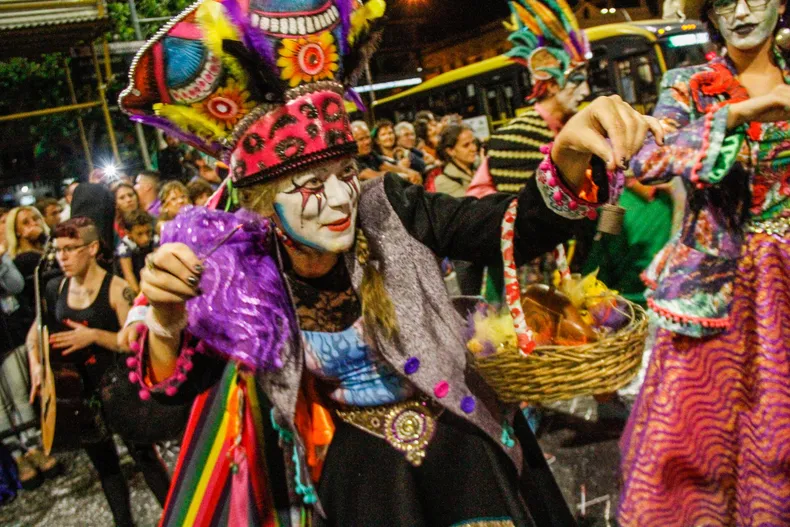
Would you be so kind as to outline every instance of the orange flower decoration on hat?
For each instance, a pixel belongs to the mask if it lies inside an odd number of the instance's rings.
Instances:
[[[246,115],[255,107],[255,102],[250,100],[250,93],[237,83],[235,79],[229,77],[226,86],[218,89],[216,93],[203,101],[193,104],[192,107],[198,110],[207,118],[227,130],[231,129]]]
[[[281,69],[281,78],[289,82],[290,87],[295,87],[303,83],[307,83],[325,79],[334,79],[334,74],[338,69],[338,63],[339,57],[333,36],[327,31],[317,35],[309,35],[303,38],[293,39],[283,39],[283,44],[279,51],[279,57],[277,64]]]

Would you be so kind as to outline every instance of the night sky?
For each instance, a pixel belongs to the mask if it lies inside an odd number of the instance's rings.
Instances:
[[[471,31],[492,21],[505,18],[509,13],[506,0],[388,0],[388,14],[392,19],[409,18],[419,18],[428,23],[421,37],[421,41],[430,43],[448,38],[460,33]]]

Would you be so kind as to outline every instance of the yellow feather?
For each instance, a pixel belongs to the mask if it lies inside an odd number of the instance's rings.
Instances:
[[[221,3],[212,1],[210,2],[204,2],[198,9],[196,13],[196,19],[202,30],[203,36],[203,40],[212,53],[218,56],[222,56],[222,40],[241,40],[237,32],[224,15],[224,9]]]
[[[533,0],[527,0],[530,6],[551,32],[559,41],[564,42],[570,38],[561,23],[550,9],[540,2]]]
[[[515,9],[521,22],[525,26],[537,36],[541,35],[542,31],[534,18],[526,9],[517,3],[512,3]]]
[[[245,85],[248,79],[246,72],[234,58],[223,51],[222,40],[231,40],[240,41],[241,37],[226,16],[221,3],[217,2],[204,2],[198,9],[196,13],[196,19],[202,30],[204,42],[213,55],[221,58],[223,64],[239,82]]]
[[[201,137],[212,137],[221,138],[226,136],[227,132],[221,127],[202,115],[200,111],[190,107],[178,105],[156,103],[153,107],[156,114],[166,118],[181,129],[188,132],[194,133]]]
[[[356,10],[351,14],[351,26],[348,39],[350,44],[353,44],[360,34],[364,32],[369,26],[371,21],[382,17],[386,9],[386,2],[383,0],[371,0]]]
[[[579,28],[578,22],[575,15],[570,7],[565,0],[555,0],[568,20],[574,30],[578,30]]]
[[[514,348],[517,344],[517,340],[512,318],[506,309],[499,313],[489,313],[487,314],[475,313],[473,317],[473,321],[475,332],[473,339],[469,342],[468,346],[471,351],[478,353],[483,350],[483,344],[488,343],[492,344],[496,350],[502,345],[508,346]]]

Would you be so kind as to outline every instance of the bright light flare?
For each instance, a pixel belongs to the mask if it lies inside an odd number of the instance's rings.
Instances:
[[[115,179],[119,177],[119,167],[118,167],[112,163],[109,163],[102,168],[102,172],[104,173],[104,177],[109,180]]]

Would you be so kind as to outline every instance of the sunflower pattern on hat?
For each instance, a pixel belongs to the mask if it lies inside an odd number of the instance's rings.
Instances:
[[[539,99],[545,93],[547,82],[553,80],[562,88],[575,72],[583,68],[591,56],[589,43],[584,31],[579,28],[578,21],[565,0],[513,0],[509,2],[512,15],[512,32],[509,38],[514,47],[506,54],[512,59],[528,68],[533,85],[533,91],[529,99]]]
[[[201,0],[170,21],[139,52],[132,63],[129,86],[120,94],[119,105],[133,120],[160,128],[229,165],[234,181],[251,184],[321,160],[353,153],[355,148],[343,102],[344,97],[359,101],[352,88],[358,79],[363,65],[375,48],[380,35],[373,24],[382,17],[385,7],[382,0]]]

